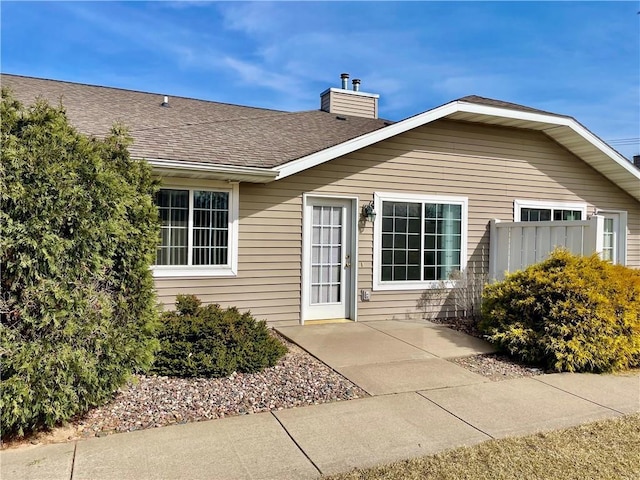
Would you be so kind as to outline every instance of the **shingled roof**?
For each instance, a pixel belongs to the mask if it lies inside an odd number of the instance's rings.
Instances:
[[[278,180],[429,123],[443,118],[460,121],[529,129],[540,131],[621,187],[636,199],[640,200],[640,171],[627,160],[573,118],[503,101],[476,96],[464,97],[395,123],[382,120],[332,114],[322,111],[289,112],[249,107],[178,97],[169,97],[169,107],[162,107],[164,95],[4,74],[0,78],[1,85],[10,87],[21,102],[31,104],[39,96],[55,104],[62,102],[70,120],[80,131],[97,136],[106,135],[114,122],[121,122],[128,126],[134,142],[130,150],[134,157],[147,159],[157,172],[163,175],[202,176],[233,181],[267,182]]]
[[[385,127],[390,123],[384,120],[332,114],[322,111],[287,112],[178,97],[169,97],[169,107],[162,106],[165,95],[6,74],[0,76],[2,86],[9,87],[17,99],[29,105],[40,96],[56,106],[61,102],[71,123],[81,132],[100,137],[107,135],[114,122],[120,122],[127,126],[134,142],[130,149],[132,157],[246,167],[273,168]]]

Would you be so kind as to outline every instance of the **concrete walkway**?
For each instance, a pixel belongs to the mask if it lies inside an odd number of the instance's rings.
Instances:
[[[391,321],[279,328],[281,332],[370,393],[368,398],[114,435],[62,444],[35,446],[3,451],[0,455],[2,479],[288,479],[318,478],[322,475],[423,455],[462,445],[470,445],[490,439],[570,426],[594,420],[640,411],[640,375],[620,375],[558,374],[491,382],[446,360],[453,357],[491,351],[491,347],[482,341],[436,325]]]

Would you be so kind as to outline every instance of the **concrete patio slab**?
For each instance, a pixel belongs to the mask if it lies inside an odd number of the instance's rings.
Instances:
[[[124,434],[120,434],[78,442],[73,479],[154,479],[183,478],[196,479],[203,478],[246,479],[289,478],[294,479],[313,478],[318,476],[318,472],[298,448],[270,413],[260,414],[160,428]]]
[[[447,389],[424,391],[419,393],[443,408],[482,431],[496,438],[514,435],[530,434],[536,431],[562,428],[600,419],[619,415],[618,413],[545,384],[530,377],[506,381],[485,383]]]
[[[455,446],[476,444],[489,438],[415,393],[392,395],[280,411],[275,414],[293,438],[324,474],[331,474],[357,467],[365,467],[431,453]]]
[[[340,324],[311,325],[287,327],[278,327],[276,330],[335,369],[345,366],[433,358],[433,355],[370,327],[363,323],[352,322]]]
[[[483,340],[443,326],[424,321],[420,323],[389,320],[385,321],[367,322],[367,325],[373,328],[441,358],[451,358],[481,354],[492,353],[496,351],[492,345]]]
[[[588,374],[560,373],[538,376],[536,380],[555,387],[601,405],[625,414],[640,412],[640,373],[608,375]]]
[[[41,445],[4,450],[0,454],[0,478],[5,480],[34,479],[69,480],[72,473],[75,443]]]
[[[426,390],[473,384],[488,381],[485,377],[471,372],[448,361],[436,358],[430,358],[422,360],[411,360],[388,363],[380,363],[364,365],[355,365],[338,368],[338,372],[363,389],[371,395],[381,395],[394,393],[413,392],[420,390]]]

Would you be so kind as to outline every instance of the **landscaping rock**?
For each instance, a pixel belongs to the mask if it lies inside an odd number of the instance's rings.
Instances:
[[[278,364],[261,372],[252,374],[233,373],[227,377],[216,379],[197,378],[185,379],[156,376],[136,375],[129,384],[119,390],[111,402],[90,412],[73,422],[77,429],[77,437],[87,436],[87,430],[98,437],[114,432],[123,432],[163,426],[173,424],[215,419],[233,415],[243,415],[261,412],[363,397],[368,395],[364,391],[292,343],[280,338],[289,351]]]

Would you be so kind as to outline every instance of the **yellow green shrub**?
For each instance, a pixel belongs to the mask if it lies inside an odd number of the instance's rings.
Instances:
[[[604,261],[597,256],[575,256],[564,250],[555,250],[547,260],[510,275],[503,281],[487,286],[483,293],[482,318],[479,326],[489,340],[500,348],[528,363],[539,364],[552,371],[589,372],[610,372],[640,365],[640,271]]]

